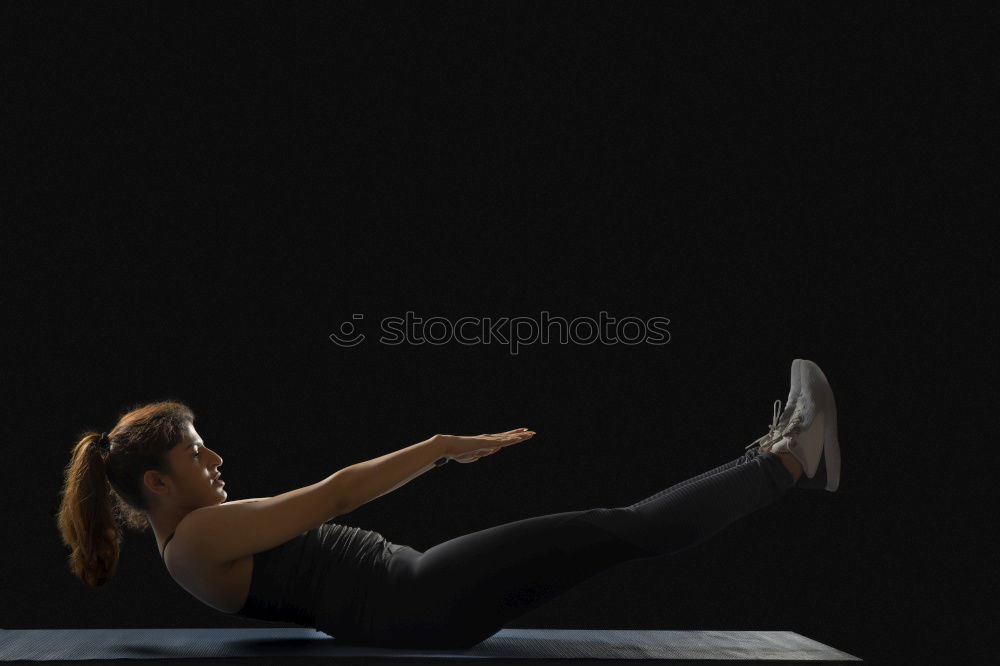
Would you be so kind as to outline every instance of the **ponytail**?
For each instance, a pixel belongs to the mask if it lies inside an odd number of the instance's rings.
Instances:
[[[57,514],[57,523],[65,544],[72,549],[68,564],[72,573],[92,587],[102,587],[113,575],[117,567],[121,540],[113,512],[110,495],[111,490],[107,470],[110,453],[104,451],[100,445],[101,433],[92,433],[85,435],[74,447],[70,462],[65,471],[62,492],[63,499]]]

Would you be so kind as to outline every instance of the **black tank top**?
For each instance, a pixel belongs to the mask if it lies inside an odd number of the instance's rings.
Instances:
[[[288,622],[318,629],[334,636],[356,635],[361,629],[366,591],[384,575],[387,563],[393,553],[406,546],[387,541],[380,533],[328,521],[291,539],[277,547],[254,554],[250,589],[244,606],[232,615],[275,622]],[[172,536],[173,532],[164,543],[163,552]]]

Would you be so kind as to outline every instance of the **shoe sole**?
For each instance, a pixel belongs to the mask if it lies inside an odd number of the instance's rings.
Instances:
[[[822,380],[823,390],[815,392],[814,398],[819,411],[824,417],[823,430],[822,460],[824,464],[827,481],[824,489],[831,492],[836,492],[839,487],[841,466],[841,455],[837,429],[837,416],[836,405],[832,390],[825,375],[818,365],[811,361],[803,359],[799,367],[800,371],[800,384],[805,372],[811,372]]]

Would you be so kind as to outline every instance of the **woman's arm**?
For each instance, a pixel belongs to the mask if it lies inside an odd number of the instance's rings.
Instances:
[[[332,474],[332,483],[337,489],[334,494],[341,503],[338,513],[348,513],[373,500],[396,489],[432,468],[436,460],[449,454],[444,439],[436,435],[428,439],[380,457],[348,466]]]

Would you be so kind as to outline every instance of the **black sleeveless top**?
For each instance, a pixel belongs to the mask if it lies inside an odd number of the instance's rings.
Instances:
[[[405,547],[388,541],[380,533],[328,521],[291,539],[277,547],[254,554],[250,589],[244,606],[232,615],[275,622],[287,622],[318,629],[336,637],[358,636],[364,629],[366,591],[384,576],[387,563],[393,553]],[[172,535],[164,541],[163,552]]]

